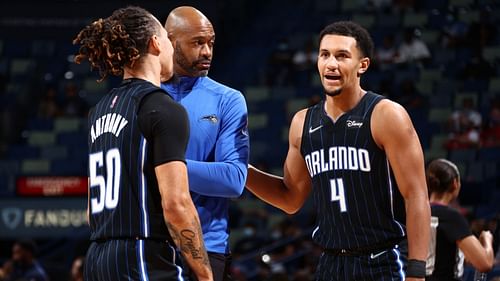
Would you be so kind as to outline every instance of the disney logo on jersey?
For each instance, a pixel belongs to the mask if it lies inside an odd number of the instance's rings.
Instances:
[[[217,123],[218,121],[218,119],[216,115],[214,114],[210,114],[212,115],[209,115],[201,117],[201,120],[209,121],[213,123]]]
[[[347,122],[346,123],[348,128],[353,128],[351,127],[360,128],[363,124],[363,122],[361,122],[354,120],[347,120]]]

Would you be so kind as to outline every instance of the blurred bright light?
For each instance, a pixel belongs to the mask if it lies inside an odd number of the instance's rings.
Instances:
[[[69,80],[74,78],[74,73],[71,71],[67,71],[64,75],[65,79]]]

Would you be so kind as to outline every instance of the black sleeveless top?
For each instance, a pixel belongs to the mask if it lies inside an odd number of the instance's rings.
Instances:
[[[164,220],[160,194],[153,165],[149,153],[150,149],[146,140],[139,127],[137,115],[141,101],[148,95],[159,91],[165,93],[162,89],[146,81],[138,79],[131,79],[126,81],[103,97],[91,112],[89,116],[89,172],[90,186],[89,193],[91,240],[122,239],[151,239],[172,241]],[[170,105],[166,104],[167,110]]]
[[[335,122],[325,113],[323,101],[316,105],[308,108],[305,119],[302,138],[301,151],[312,179],[314,202],[317,209],[316,227],[313,233],[313,240],[324,248],[333,249],[355,249],[402,238],[405,234],[405,228],[402,222],[397,221],[394,212],[394,194],[397,188],[391,181],[391,170],[384,151],[379,148],[373,139],[370,124],[372,111],[375,106],[383,97],[371,92],[367,92],[353,109],[341,116]]]

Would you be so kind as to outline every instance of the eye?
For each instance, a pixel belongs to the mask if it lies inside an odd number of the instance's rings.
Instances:
[[[342,59],[350,57],[345,53],[339,53],[341,54],[337,54],[336,57],[338,59]]]
[[[325,52],[321,52],[319,55],[320,58],[324,59],[329,57],[329,53]]]

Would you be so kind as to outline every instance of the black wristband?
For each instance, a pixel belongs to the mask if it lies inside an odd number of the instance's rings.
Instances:
[[[409,259],[408,262],[407,266],[406,275],[407,277],[418,278],[425,278],[426,272],[426,261],[419,260],[413,259]]]

